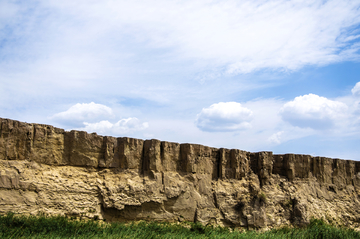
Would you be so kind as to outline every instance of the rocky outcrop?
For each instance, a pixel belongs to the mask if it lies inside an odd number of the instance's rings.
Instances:
[[[236,149],[220,149],[193,144],[182,144],[153,140],[143,140],[124,137],[116,138],[76,131],[69,132],[47,125],[31,124],[0,118],[0,213],[13,212],[32,214],[44,213],[104,219],[108,221],[151,220],[166,221],[196,221],[206,224],[216,224],[225,226],[255,228],[274,227],[293,224],[297,225],[306,224],[313,217],[353,227],[360,226],[360,162],[292,154],[274,155],[270,152],[252,153]]]

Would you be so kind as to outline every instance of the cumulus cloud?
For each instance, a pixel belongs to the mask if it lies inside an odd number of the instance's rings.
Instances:
[[[251,127],[250,121],[252,120],[252,116],[253,112],[249,109],[244,107],[239,103],[235,102],[219,102],[221,103],[214,104],[207,108],[203,108],[201,112],[197,116],[196,121],[196,125],[200,130],[205,131],[233,131],[247,129]]]
[[[72,106],[67,110],[63,112],[58,113],[52,116],[51,119],[60,122],[64,124],[75,125],[82,125],[83,122],[94,122],[100,119],[105,119],[114,116],[112,109],[104,105],[92,102],[90,103],[78,103]]]
[[[351,91],[354,96],[360,96],[360,82],[357,82],[355,86],[353,87]]]
[[[122,119],[115,123],[112,123],[106,120],[95,123],[90,123],[84,122],[85,127],[77,129],[80,130],[86,131],[90,133],[95,132],[99,134],[105,135],[109,135],[118,136],[126,134],[130,134],[136,131],[140,131],[145,129],[149,127],[149,124],[146,122],[142,122],[138,119],[134,117],[133,118],[129,117],[131,118]]]
[[[286,103],[280,110],[280,114],[283,120],[288,122],[294,126],[297,126],[303,128],[310,128],[320,130],[329,129],[336,125],[340,120],[345,118],[347,113],[348,106],[342,102],[330,100],[324,97],[319,96],[314,94],[310,94],[297,97],[292,101]]]

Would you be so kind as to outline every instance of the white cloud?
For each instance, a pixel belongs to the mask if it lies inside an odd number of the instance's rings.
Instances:
[[[282,142],[281,139],[281,137],[284,132],[285,131],[281,131],[276,133],[275,133],[268,138],[268,140],[270,143],[279,144]]]
[[[264,69],[271,72],[299,70],[302,66],[321,65],[358,59],[360,47],[357,28],[360,21],[360,2],[352,0],[303,1],[273,0],[224,0],[220,1],[204,0],[193,1],[189,0],[176,1],[158,0],[109,1],[36,0],[20,1],[0,0],[0,82],[1,115],[36,122],[44,122],[44,115],[65,110],[58,102],[82,102],[87,99],[96,102],[111,102],[114,117],[106,110],[94,115],[69,110],[55,115],[52,119],[62,123],[62,127],[85,128],[105,135],[133,131],[142,136],[146,125],[141,122],[130,124],[128,117],[146,118],[152,126],[144,132],[162,140],[189,142],[225,147],[242,148],[246,150],[264,150],[269,144],[269,136],[275,142],[282,142],[315,134],[334,134],[328,131],[317,131],[310,128],[298,128],[336,125],[341,121],[339,116],[334,116],[335,108],[328,106],[320,107],[317,112],[309,110],[301,113],[297,107],[284,107],[284,114],[277,114],[285,102],[275,99],[257,99],[249,101],[253,96],[263,95],[253,89],[271,89],[271,96],[284,97],[277,87],[269,87],[281,84],[276,77],[267,77],[268,71],[262,76],[255,74],[233,76],[237,74],[250,73]],[[221,101],[236,101],[240,99],[247,101],[241,104],[242,108],[250,109],[254,117],[246,110],[238,117],[226,117],[224,112],[211,113],[211,107],[201,111],[194,125],[194,117],[202,107]],[[161,104],[150,104],[145,100],[141,105],[136,103],[125,109],[125,104],[117,109],[113,106],[119,103],[120,98],[151,100]],[[287,73],[279,77],[289,82],[296,77]],[[359,105],[350,102],[348,106],[350,112]],[[211,137],[206,131],[218,131]],[[353,95],[357,94],[359,89],[354,86]],[[347,127],[348,132],[358,132]],[[116,127],[117,119],[123,119]],[[349,102],[356,97],[349,96]],[[293,125],[285,123],[286,118]],[[241,129],[245,131],[232,132]]]
[[[110,76],[122,74],[140,59],[151,65],[156,59],[155,54],[165,60],[157,63],[156,68],[162,71],[164,62],[175,59],[184,62],[192,61],[203,62],[196,67],[215,69],[233,74],[246,73],[265,68],[295,70],[307,65],[322,65],[357,58],[359,47],[357,33],[348,29],[360,23],[359,1],[347,0],[340,1],[334,0],[325,1],[249,0],[245,1],[227,0],[218,1],[200,0],[195,2],[191,0],[177,1],[158,0],[154,1],[137,0],[129,1],[73,1],[69,0],[55,1],[37,1],[37,7],[33,8],[34,2],[19,2],[15,7],[24,11],[13,11],[16,16],[8,17],[5,23],[12,31],[4,35],[1,39],[27,39],[21,44],[14,44],[4,41],[12,47],[10,51],[21,59],[30,59],[31,63],[38,63],[40,69],[34,69],[32,65],[27,71],[35,70],[32,74],[49,73],[57,84],[72,84],[76,81],[103,76],[105,71]],[[149,57],[143,53],[150,51],[154,56]],[[62,81],[57,80],[59,75]]]
[[[3,1],[1,2],[0,3],[0,18],[1,20],[5,20],[9,19],[10,20],[16,14],[18,10],[18,6],[16,5],[12,2],[7,2]],[[0,22],[0,30],[3,26],[3,22]]]
[[[355,86],[353,87],[351,91],[353,95],[358,96],[360,96],[360,82],[357,82]]]
[[[115,123],[114,124],[106,120],[95,123],[90,123],[84,122],[85,127],[77,129],[80,130],[86,131],[90,133],[95,132],[99,134],[117,136],[130,134],[134,132],[143,130],[149,127],[149,125],[147,122],[143,122],[143,123],[138,119],[134,117],[132,119],[131,117],[126,119],[122,119]]]
[[[287,102],[280,110],[280,114],[283,120],[288,122],[294,126],[297,126],[303,128],[310,128],[319,130],[328,129],[332,128],[343,119],[346,119],[348,106],[342,102],[330,100],[324,97],[319,96],[314,94],[310,94],[302,96],[296,97],[293,101]]]
[[[90,103],[78,103],[72,106],[67,110],[63,112],[58,113],[52,116],[51,119],[65,124],[76,125],[82,124],[84,122],[92,122],[96,121],[100,119],[104,119],[115,116],[113,114],[113,113],[112,109],[104,105],[92,102]]]
[[[121,31],[134,37],[135,41],[145,43],[147,47],[172,49],[177,56],[184,57],[188,59],[199,59],[221,67],[226,65],[229,73],[245,73],[264,68],[287,69],[294,70],[309,64],[321,65],[344,60],[354,56],[359,47],[351,41],[357,38],[356,33],[345,31],[348,27],[356,25],[360,22],[359,1],[287,1],[283,0],[271,1],[255,0],[239,2],[234,0],[212,1],[206,0],[194,1],[188,0],[177,2],[163,0],[153,1],[135,0],[130,2],[126,1],[109,2],[105,4],[98,2],[75,4],[71,1],[53,2],[47,6],[69,12],[86,22],[99,22],[92,25],[96,30],[90,32],[106,34]],[[106,23],[106,29],[97,29],[97,27],[104,27],[102,23]]]
[[[138,118],[134,117],[125,118],[121,119],[115,123],[112,123],[107,119],[116,117],[113,110],[108,106],[92,102],[90,103],[78,103],[72,106],[66,111],[58,113],[51,117],[51,119],[61,123],[62,127],[67,126],[69,130],[72,129],[86,131],[90,133],[95,132],[99,134],[106,135],[116,136],[133,134],[134,132],[141,131],[149,127],[149,124],[146,122],[141,122]],[[120,111],[126,111],[127,109],[122,107]],[[116,113],[122,113],[117,111],[120,109],[115,109]]]
[[[241,104],[236,102],[220,102],[212,105],[208,108],[203,108],[201,112],[197,116],[196,120],[196,124],[198,128],[204,131],[233,131],[247,129],[251,127],[250,122],[252,118],[252,111],[247,108],[241,106]]]

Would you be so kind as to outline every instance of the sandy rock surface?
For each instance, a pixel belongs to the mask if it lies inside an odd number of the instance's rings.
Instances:
[[[271,228],[286,225],[300,225],[308,223],[312,217],[321,218],[330,222],[358,228],[360,221],[360,162],[292,154],[274,155],[270,152],[252,153],[235,149],[214,148],[193,144],[182,144],[153,140],[107,137],[76,131],[69,132],[47,125],[31,124],[0,118],[0,214],[11,212],[31,214],[45,213],[52,215],[61,215],[105,219],[109,221],[153,220],[162,221],[197,221],[205,224],[251,228]]]

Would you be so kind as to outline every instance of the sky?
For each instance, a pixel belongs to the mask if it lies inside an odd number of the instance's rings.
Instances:
[[[360,0],[313,1],[309,0],[242,0],[179,0],[175,1],[163,0],[85,0],[0,0],[0,117],[32,123],[48,124],[68,130],[81,130],[102,135],[200,144],[218,148],[234,148],[253,152],[272,151],[277,154],[294,153],[345,159],[360,160]]]

